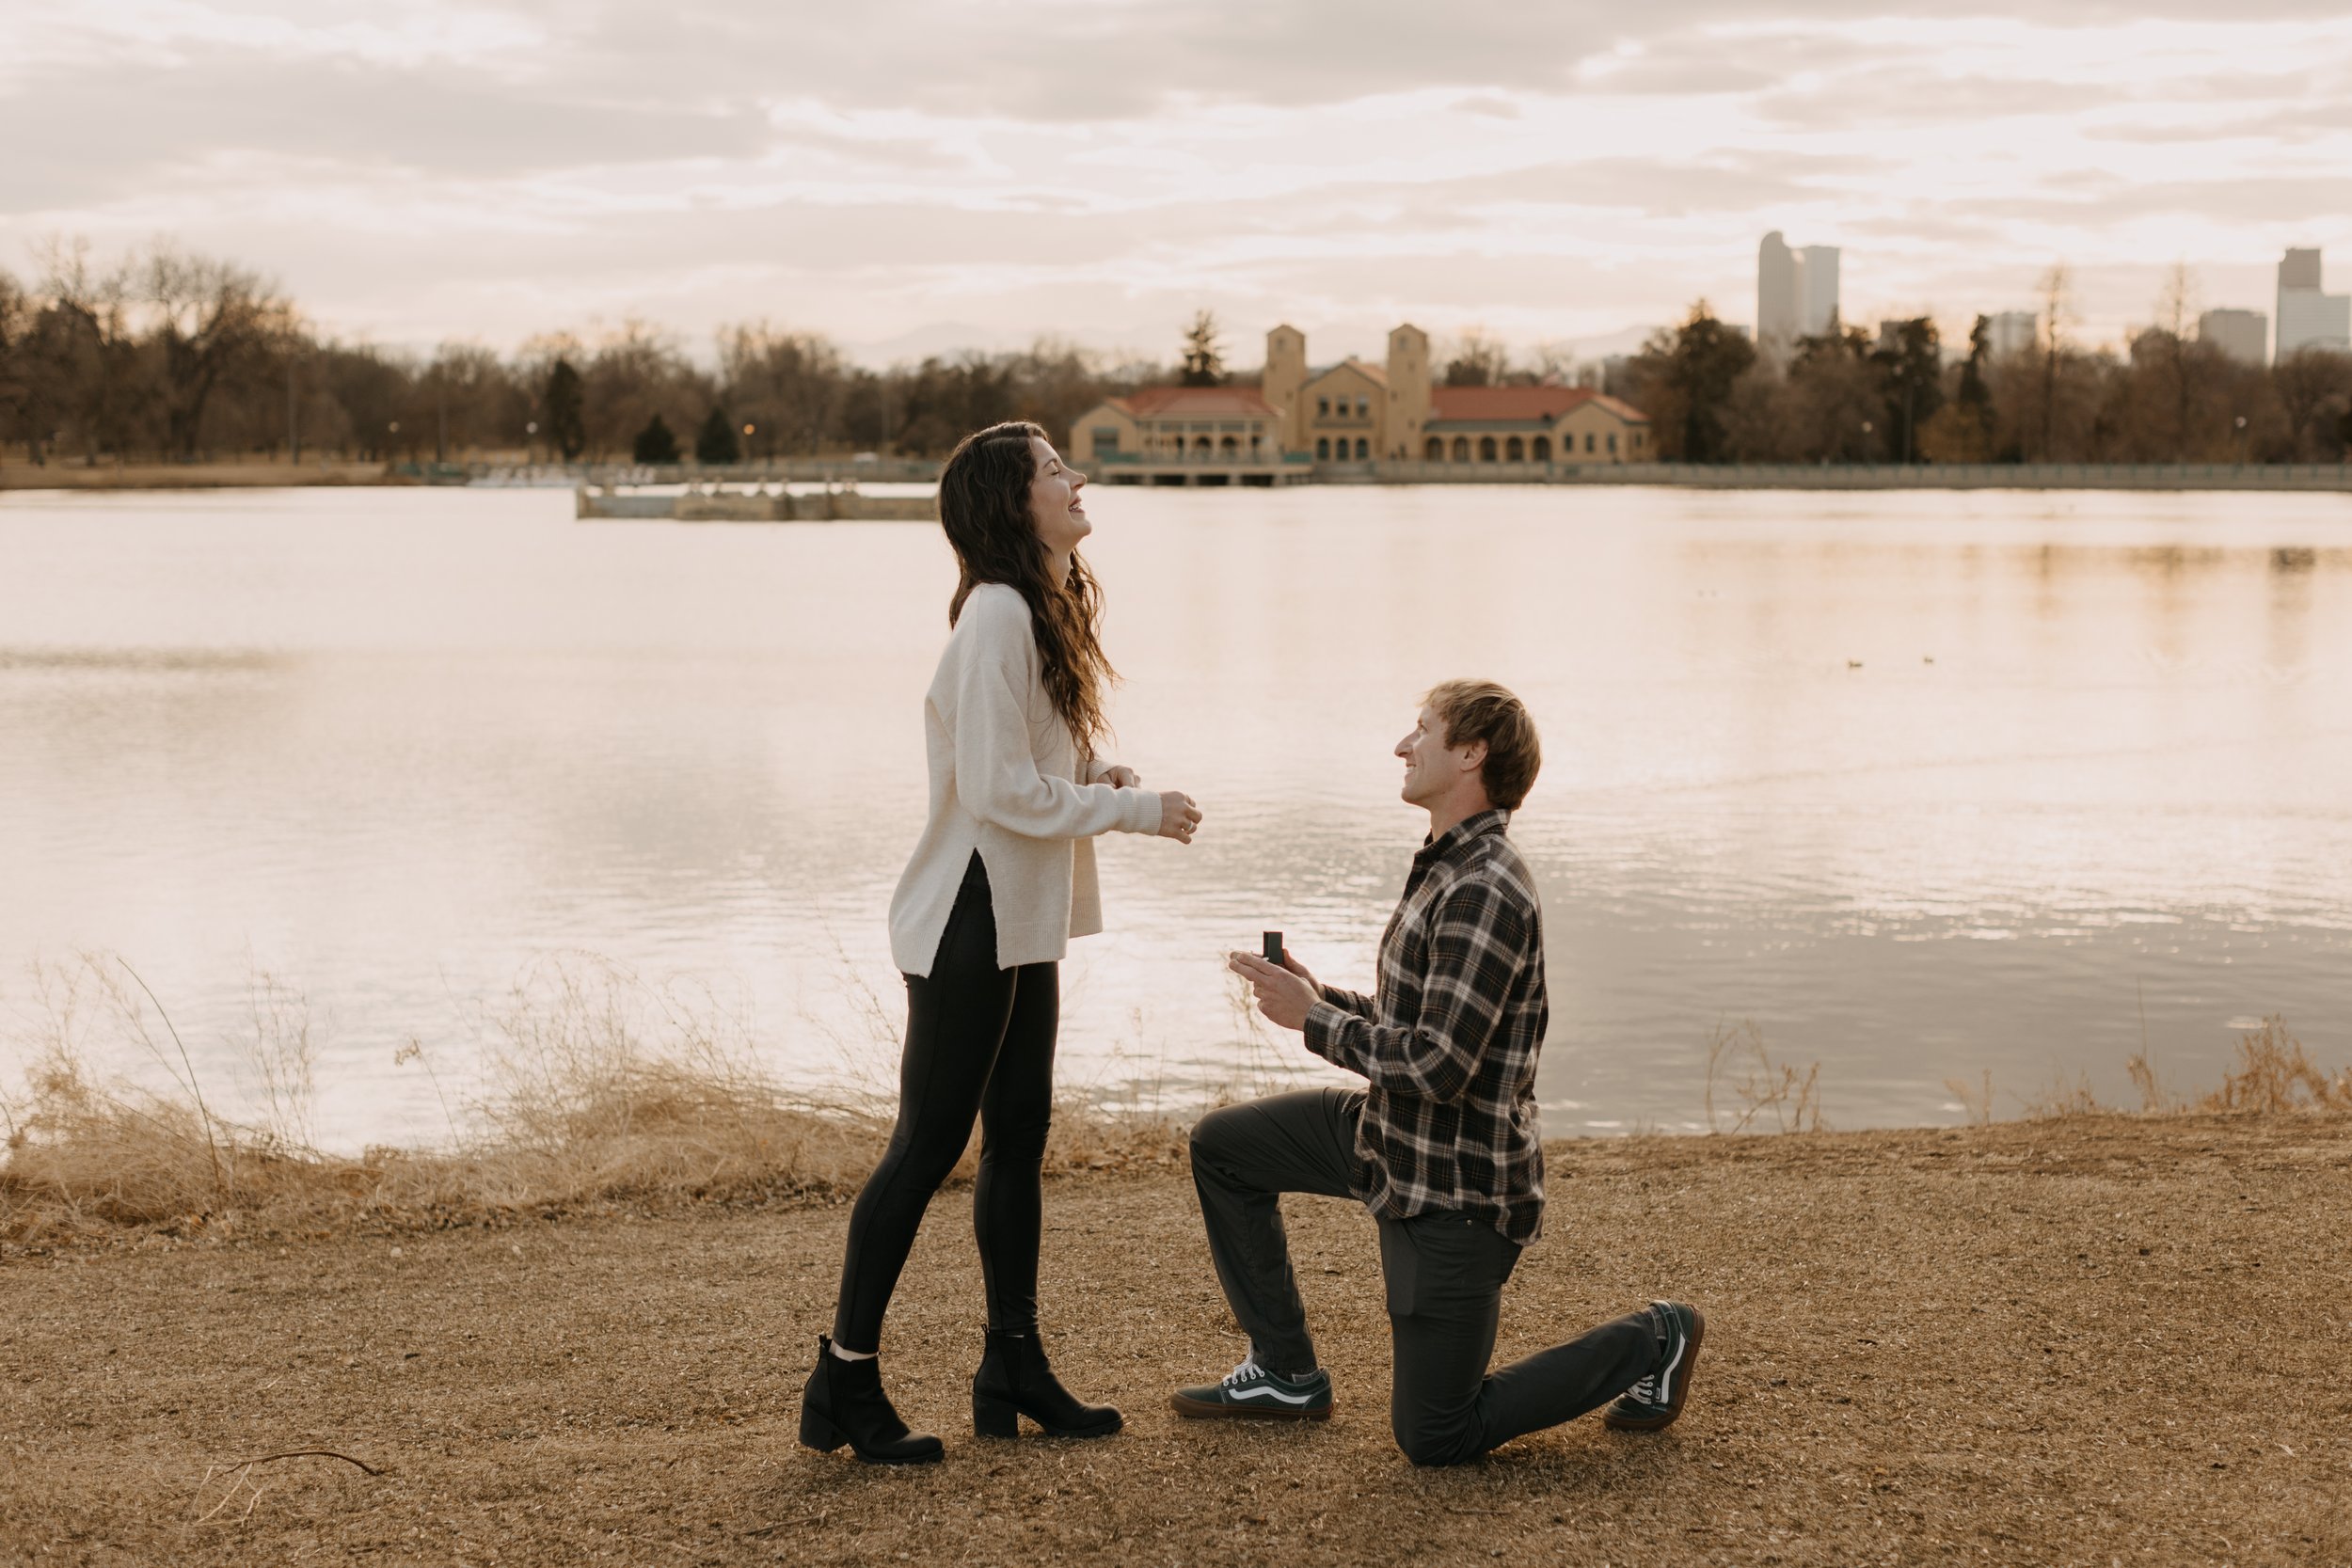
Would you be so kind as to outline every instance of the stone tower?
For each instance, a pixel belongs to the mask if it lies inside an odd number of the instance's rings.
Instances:
[[[1300,393],[1308,376],[1305,334],[1287,325],[1279,325],[1267,333],[1263,373],[1261,395],[1280,416],[1279,439],[1284,450],[1297,450],[1302,444]]]
[[[1387,372],[1389,405],[1384,425],[1384,456],[1391,458],[1421,459],[1423,429],[1431,411],[1429,343],[1426,334],[1407,323],[1393,329],[1388,339]]]

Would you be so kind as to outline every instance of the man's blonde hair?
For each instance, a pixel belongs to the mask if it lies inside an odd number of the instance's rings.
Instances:
[[[1540,745],[1533,719],[1514,693],[1495,682],[1479,680],[1451,680],[1432,688],[1422,700],[1438,714],[1448,748],[1457,750],[1482,740],[1488,749],[1481,769],[1482,781],[1491,804],[1503,810],[1517,810],[1537,776],[1541,762]]]

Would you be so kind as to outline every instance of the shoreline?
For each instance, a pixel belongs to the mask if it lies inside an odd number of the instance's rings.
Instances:
[[[2343,1394],[2338,1272],[2312,1220],[2352,1207],[2352,1115],[2071,1116],[1957,1130],[1633,1138],[1551,1144],[1548,1227],[1506,1291],[1498,1359],[1518,1356],[1654,1293],[1687,1296],[1709,1313],[1708,1350],[1684,1420],[1655,1437],[1610,1433],[1590,1418],[1519,1440],[1458,1471],[1414,1471],[1387,1432],[1388,1350],[1372,1225],[1352,1203],[1289,1199],[1294,1253],[1340,1408],[1322,1429],[1178,1422],[1165,1393],[1239,1358],[1182,1170],[1050,1181],[1043,1303],[1055,1361],[1082,1394],[1120,1403],[1129,1429],[1103,1444],[977,1441],[964,1408],[981,1296],[963,1194],[935,1201],[891,1318],[885,1365],[907,1418],[948,1440],[944,1465],[892,1472],[796,1447],[798,1390],[829,1309],[847,1209],[839,1202],[580,1214],[451,1230],[147,1244],[8,1263],[12,1312],[0,1321],[0,1535],[40,1562],[460,1561],[958,1562],[1375,1563],[1408,1560],[1683,1563],[2342,1561],[2352,1549],[2352,1402]],[[315,1455],[238,1469],[239,1460],[326,1449],[382,1473]]]
[[[1712,465],[1373,462],[1258,465],[1128,462],[1099,465],[1096,483],[1131,486],[1250,489],[1304,484],[1391,485],[1540,484],[1573,489],[1623,486],[1717,490],[1876,491],[2107,491],[2352,494],[2352,464]],[[0,465],[0,494],[374,486],[531,487],[810,483],[936,483],[940,465],[936,461],[810,458],[723,468],[648,467],[624,464],[533,465],[526,462],[373,463],[335,461],[298,465],[269,461],[81,467],[63,462],[39,467],[18,462]]]

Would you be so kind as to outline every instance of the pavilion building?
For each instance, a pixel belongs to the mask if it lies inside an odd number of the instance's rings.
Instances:
[[[1429,339],[1408,323],[1390,332],[1384,364],[1350,357],[1318,370],[1309,365],[1305,334],[1285,324],[1268,331],[1264,372],[1260,388],[1152,388],[1107,401],[1075,421],[1069,451],[1078,464],[1367,465],[1375,462],[1601,464],[1653,460],[1647,420],[1633,406],[1591,388],[1558,386],[1451,387],[1433,384]]]

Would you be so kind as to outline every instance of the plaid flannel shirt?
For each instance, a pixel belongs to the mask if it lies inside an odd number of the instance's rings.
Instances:
[[[1540,1236],[1544,1196],[1540,1126],[1534,1090],[1539,1050],[1548,1022],[1539,902],[1527,868],[1505,834],[1510,814],[1492,809],[1457,824],[1417,852],[1402,900],[1383,937],[1374,997],[1325,986],[1304,1026],[1308,1049],[1370,1083],[1357,1140],[1362,1198],[1375,1214],[1397,1219],[1435,1211],[1459,1211],[1481,1216],[1520,1245]]]

